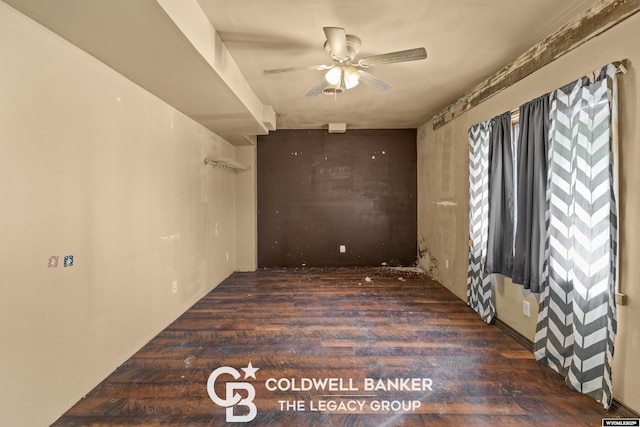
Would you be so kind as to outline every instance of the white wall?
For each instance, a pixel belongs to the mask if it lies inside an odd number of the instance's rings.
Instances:
[[[517,83],[435,131],[430,120],[421,127],[418,133],[418,237],[421,250],[428,252],[434,260],[434,275],[461,299],[466,300],[466,289],[469,235],[468,230],[469,189],[468,176],[468,130],[471,125],[511,110],[532,99],[538,97],[593,71],[610,62],[627,58],[630,72],[620,79],[620,127],[621,145],[620,178],[621,190],[620,233],[620,289],[628,295],[629,305],[618,307],[618,330],[613,366],[613,381],[614,397],[636,411],[640,411],[640,366],[637,362],[640,349],[640,287],[637,282],[640,272],[640,224],[636,219],[640,204],[640,166],[640,127],[637,123],[640,92],[637,67],[640,62],[640,13],[631,18]],[[525,297],[520,286],[512,284],[508,278],[499,277],[497,281],[496,309],[498,317],[531,340],[534,338],[537,304],[533,296],[526,297],[531,303],[532,316],[528,318],[522,314],[522,302]]]
[[[236,148],[82,51],[0,2],[0,426],[47,426],[149,340],[236,269],[236,173],[203,165],[204,156],[235,157]],[[74,255],[74,267],[47,268],[49,256]],[[179,289],[173,294],[173,281]]]
[[[255,271],[257,267],[257,159],[256,140],[253,145],[236,147],[236,160],[243,165],[250,169],[236,172],[237,176],[236,187],[237,224],[236,233],[238,245],[236,249],[237,254],[236,271]]]

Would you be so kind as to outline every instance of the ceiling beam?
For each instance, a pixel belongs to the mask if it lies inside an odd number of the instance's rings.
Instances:
[[[519,81],[581,45],[604,32],[640,11],[640,0],[603,0],[577,17],[575,20],[564,26],[531,48],[515,60],[445,108],[433,117],[433,130],[437,129],[506,88]]]
[[[275,130],[275,114],[271,106],[263,105],[244,77],[240,69],[199,5],[196,0],[156,0],[183,34],[224,83],[235,95],[255,120],[255,124],[259,127],[257,134],[267,134],[271,130]]]

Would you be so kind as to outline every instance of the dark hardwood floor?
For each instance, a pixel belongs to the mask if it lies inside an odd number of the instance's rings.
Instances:
[[[57,426],[116,425],[232,426],[240,423],[226,420],[225,409],[210,398],[206,384],[211,373],[219,367],[233,368],[218,376],[212,387],[222,404],[231,405],[234,393],[240,401],[228,410],[239,420],[252,418],[251,405],[255,405],[255,418],[246,425],[307,426],[599,426],[607,413],[594,400],[570,390],[555,372],[535,362],[530,352],[498,329],[484,322],[464,303],[439,284],[417,273],[393,269],[348,269],[260,270],[254,273],[234,273],[145,346],[53,424]],[[315,379],[318,387],[324,381],[325,390],[309,387]],[[250,367],[258,368],[252,379]]]

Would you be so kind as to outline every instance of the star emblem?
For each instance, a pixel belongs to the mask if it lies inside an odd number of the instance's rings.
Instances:
[[[241,370],[245,372],[244,380],[250,377],[254,379],[256,379],[255,372],[260,369],[259,368],[255,368],[253,367],[251,362],[249,362],[248,366],[245,368],[241,368]]]

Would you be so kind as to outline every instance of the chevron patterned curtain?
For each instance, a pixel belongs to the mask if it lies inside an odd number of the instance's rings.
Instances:
[[[469,154],[470,212],[469,217],[470,249],[469,254],[467,303],[485,322],[490,323],[495,315],[490,275],[486,272],[485,268],[487,253],[489,194],[489,152],[491,125],[490,120],[472,126],[469,131]]]
[[[612,177],[617,176],[613,159],[612,109],[615,104],[614,80],[616,67],[608,65],[593,84],[586,77],[553,92],[551,100],[547,182],[547,202],[544,280],[546,285],[542,294],[534,347],[536,359],[562,374],[571,388],[591,396],[608,408],[612,402],[611,381],[611,360],[613,356],[616,325],[615,292],[616,288],[617,236],[616,188]]]

